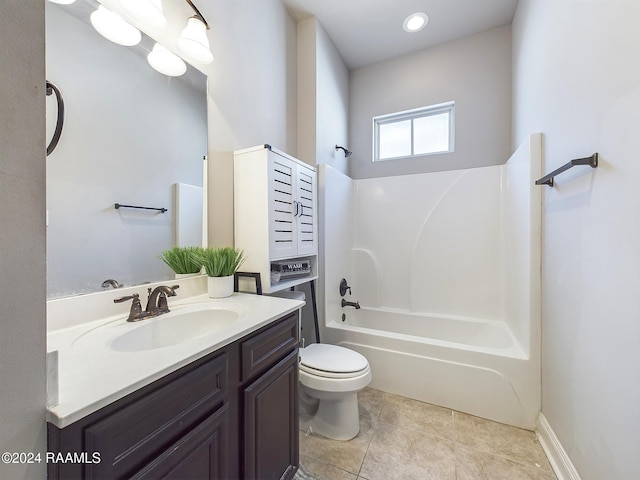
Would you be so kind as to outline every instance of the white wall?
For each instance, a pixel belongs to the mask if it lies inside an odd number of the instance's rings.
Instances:
[[[39,452],[44,456],[46,451],[45,402],[45,351],[46,347],[45,302],[46,296],[45,263],[45,77],[44,2],[25,2],[21,0],[4,0],[0,5],[0,107],[0,223],[0,288],[3,297],[0,303],[0,452]],[[5,464],[0,461],[0,479],[32,479],[45,478],[46,464]]]
[[[351,71],[349,135],[350,148],[355,153],[350,157],[349,174],[355,179],[438,171],[479,166],[503,164],[511,153],[511,28],[505,26],[401,57]],[[455,100],[455,152],[394,161],[372,162],[372,117]]]
[[[514,139],[517,144],[529,130],[545,132],[545,172],[555,169],[571,159],[601,153],[599,168],[577,167],[557,177],[555,188],[544,187],[543,230],[543,283],[542,328],[543,384],[542,410],[583,480],[627,480],[640,478],[638,450],[640,443],[640,378],[636,370],[640,364],[640,247],[640,166],[637,141],[640,122],[640,28],[640,3],[634,0],[521,0],[513,26],[514,100]]]

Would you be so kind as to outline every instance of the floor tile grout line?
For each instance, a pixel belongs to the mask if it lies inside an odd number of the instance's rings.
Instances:
[[[371,422],[371,432],[364,450],[364,454],[357,469],[356,480],[368,480],[363,475],[363,468],[374,438],[380,435],[380,430],[386,426],[402,429],[409,432],[418,430],[431,437],[448,442],[453,449],[454,457],[454,478],[458,478],[460,472],[458,467],[466,464],[459,459],[463,452],[475,452],[495,459],[509,462],[517,468],[525,468],[538,471],[545,475],[554,473],[547,463],[536,462],[537,456],[535,451],[532,455],[525,455],[517,458],[498,452],[489,445],[487,449],[476,448],[462,442],[466,438],[462,433],[463,424],[459,422],[467,415],[474,416],[448,408],[451,421],[451,439],[440,435],[435,435],[425,426],[421,427],[420,424],[409,425],[381,420],[386,408],[392,407],[394,397],[408,398],[385,392],[379,402],[372,402],[371,409],[366,409],[366,412],[377,411],[377,415],[367,417],[362,415],[363,419],[368,418]],[[352,477],[354,473],[323,459],[318,458],[310,454],[309,457],[344,472]],[[479,417],[481,420],[514,428],[519,428]],[[428,405],[433,405],[426,402],[419,402]],[[540,459],[547,459],[545,455]]]
[[[359,477],[365,462],[370,446],[375,434],[378,429],[381,422],[380,418],[386,402],[384,396],[381,401],[381,406],[376,419],[372,423],[372,430],[371,435],[367,444],[366,450],[358,471],[357,477]]]

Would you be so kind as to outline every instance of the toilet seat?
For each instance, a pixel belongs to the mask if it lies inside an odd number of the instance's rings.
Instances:
[[[312,375],[328,378],[333,378],[337,379],[358,377],[366,373],[369,369],[369,365],[367,359],[362,355],[350,349],[338,346],[327,344],[312,344],[300,350],[300,370]]]

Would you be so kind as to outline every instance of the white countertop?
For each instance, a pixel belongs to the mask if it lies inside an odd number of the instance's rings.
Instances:
[[[202,357],[264,326],[277,319],[302,307],[305,302],[268,296],[234,293],[230,298],[215,300],[205,294],[191,297],[180,301],[169,298],[169,307],[177,314],[181,309],[188,310],[188,306],[201,302],[218,302],[220,307],[226,306],[235,308],[243,314],[238,320],[214,331],[184,342],[161,348],[132,352],[118,351],[111,348],[111,342],[120,335],[156,319],[149,319],[134,323],[126,321],[127,315],[118,315],[91,322],[52,331],[48,334],[47,351],[58,350],[58,385],[59,403],[48,408],[47,420],[60,428],[64,427]]]

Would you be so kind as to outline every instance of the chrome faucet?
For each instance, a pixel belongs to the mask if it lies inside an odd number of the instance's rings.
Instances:
[[[343,308],[348,306],[349,307],[354,307],[356,310],[361,308],[358,301],[354,302],[351,302],[347,301],[343,298],[341,302],[341,307]]]
[[[127,322],[136,322],[148,318],[154,317],[170,311],[168,307],[167,297],[176,295],[175,290],[179,288],[178,284],[171,287],[165,286],[159,286],[154,289],[148,288],[148,297],[146,309],[142,310],[139,294],[135,293],[129,296],[119,297],[114,299],[114,303],[121,303],[132,299],[132,304]]]
[[[102,288],[107,288],[111,287],[115,289],[116,288],[122,288],[124,284],[119,283],[117,280],[113,279],[106,279],[101,285]]]
[[[157,287],[152,291],[150,287],[147,292],[149,292],[146,309],[145,309],[149,316],[155,316],[169,312],[167,297],[170,296],[176,296],[175,290],[179,288],[179,285],[175,285],[171,287],[162,285]]]

